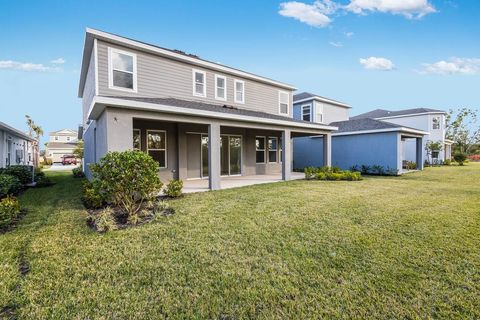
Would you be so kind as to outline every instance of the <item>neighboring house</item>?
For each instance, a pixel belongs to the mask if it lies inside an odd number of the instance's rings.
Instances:
[[[49,141],[46,146],[45,155],[46,159],[51,159],[55,163],[62,162],[63,156],[67,155],[71,155],[77,146],[78,140],[78,132],[74,130],[66,129],[61,130],[49,133]]]
[[[428,137],[424,139],[422,148],[423,154],[423,158],[431,162],[439,161],[442,162],[447,159],[451,159],[451,154],[453,141],[446,139],[446,111],[426,108],[415,108],[396,111],[390,111],[382,109],[377,109],[351,118],[354,119],[362,119],[369,118],[388,122],[404,126],[415,128],[429,133]],[[411,161],[415,161],[415,152],[416,148],[414,140],[406,140],[404,150],[404,159]],[[425,148],[427,141],[440,142],[443,147],[438,154],[428,154]]]
[[[8,125],[0,121],[0,169],[12,165],[33,165],[34,157],[34,144],[36,140],[27,134]]]
[[[345,169],[349,169],[354,166],[360,167],[365,166],[381,166],[385,171],[401,173],[405,171],[403,167],[406,159],[404,154],[405,142],[412,140],[415,148],[413,153],[414,157],[412,161],[416,162],[418,170],[423,168],[423,154],[421,150],[423,143],[423,138],[428,132],[406,126],[368,118],[355,120],[349,118],[349,105],[334,100],[309,93],[301,93],[294,96],[294,112],[295,118],[315,122],[324,122],[339,129],[332,134],[332,165]],[[323,166],[323,138],[313,136],[294,139],[294,153],[293,157],[294,168],[301,169],[310,166]]]
[[[324,163],[330,166],[331,156],[331,132],[337,128],[325,124],[294,119],[292,101],[294,87],[281,82],[213,62],[176,50],[171,50],[97,30],[87,29],[86,34],[78,96],[83,98],[83,129],[85,172],[90,178],[89,164],[95,163],[108,151],[140,150],[149,154],[160,164],[160,179],[208,179],[210,189],[220,189],[222,176],[279,174],[285,180],[291,179],[292,157],[291,138],[305,136],[325,136]]]

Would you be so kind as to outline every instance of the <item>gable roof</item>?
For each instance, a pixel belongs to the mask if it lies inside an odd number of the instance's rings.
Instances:
[[[79,133],[77,131],[69,129],[61,129],[61,130],[50,132],[49,135],[67,136],[75,136]]]
[[[296,90],[296,88],[288,84],[234,68],[218,63],[202,59],[195,55],[187,54],[182,51],[169,49],[140,41],[95,29],[86,28],[86,32],[85,39],[81,71],[78,96],[82,97],[91,55],[93,48],[94,39],[98,39],[128,47],[138,50],[148,52],[156,55],[183,62],[193,65],[219,71],[252,80],[270,84],[291,90]]]
[[[383,109],[378,109],[368,112],[355,116],[351,117],[351,119],[355,119],[372,118],[374,119],[385,118],[400,116],[412,115],[430,113],[446,113],[445,111],[436,109],[424,108],[414,108],[412,109],[407,109],[395,111],[391,111]]]
[[[0,121],[0,130],[6,131],[13,135],[17,136],[29,141],[35,141],[37,140],[32,137],[31,138],[28,134],[17,129],[12,127],[5,123]]]
[[[47,148],[54,149],[72,149],[76,148],[77,144],[78,143],[72,142],[67,143],[61,142],[48,142],[46,146]]]
[[[321,96],[307,92],[303,92],[301,93],[295,94],[293,97],[293,103],[297,103],[310,100],[317,100],[323,102],[328,103],[347,108],[351,108],[352,107],[342,102],[337,101],[332,99]]]
[[[365,118],[361,119],[352,119],[344,121],[334,122],[329,125],[338,127],[338,131],[335,132],[334,135],[344,133],[358,133],[367,132],[371,133],[380,132],[399,131],[420,134],[424,135],[429,133],[424,131],[409,127],[392,123],[385,121],[377,120],[369,118]]]

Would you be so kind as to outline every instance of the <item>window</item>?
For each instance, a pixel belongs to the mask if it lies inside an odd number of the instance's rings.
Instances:
[[[265,163],[265,150],[266,152],[265,145],[265,137],[256,137],[256,163]]]
[[[136,55],[134,54],[112,48],[109,48],[109,87],[115,89],[136,92],[137,88],[136,82],[137,78],[136,73]]]
[[[435,129],[440,129],[440,117],[433,117],[432,122],[432,128]]]
[[[234,95],[234,100],[236,103],[240,103],[244,104],[245,102],[245,85],[244,81],[238,80],[234,80],[234,88],[235,86]]]
[[[147,130],[147,153],[155,160],[160,164],[160,168],[167,168],[167,151],[166,146],[167,148],[166,137],[166,131],[154,130]]]
[[[54,139],[56,141],[58,141],[58,136],[55,136]]]
[[[282,139],[280,136],[279,143],[279,162],[281,163],[283,160],[283,152]]]
[[[137,151],[141,151],[141,133],[140,129],[133,129],[133,150]]]
[[[289,113],[289,92],[279,91],[279,113],[288,115]]]
[[[315,102],[316,117],[315,122],[322,123],[323,123],[323,105],[317,102]]]
[[[70,137],[68,135],[66,138],[67,141],[70,141]]]
[[[303,105],[301,108],[302,114],[302,120],[305,121],[312,121],[311,113],[312,108],[311,104],[307,105]]]
[[[193,95],[196,96],[202,97],[206,97],[206,73],[203,71],[196,70],[194,69],[192,73],[193,79]]]
[[[277,157],[278,143],[278,139],[275,137],[269,137],[268,140],[268,162],[277,162]]]
[[[226,91],[227,93],[226,84],[226,77],[217,75],[215,75],[215,99],[220,100],[226,101],[227,100]]]

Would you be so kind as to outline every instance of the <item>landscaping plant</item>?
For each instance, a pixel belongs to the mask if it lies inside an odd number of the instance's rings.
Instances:
[[[454,155],[454,160],[461,166],[463,166],[465,161],[467,160],[467,157],[465,153],[459,152]]]
[[[182,194],[183,185],[183,181],[181,180],[173,179],[167,184],[165,189],[164,192],[168,197],[177,198],[175,197],[180,197]]]
[[[337,167],[329,167],[325,166],[323,167],[317,167],[319,168],[312,167],[308,167],[304,169],[305,175],[306,180],[330,180],[337,181],[341,180],[354,181],[362,180],[360,172],[353,172],[346,170],[342,170]]]
[[[16,195],[22,188],[23,187],[19,179],[15,176],[9,175],[10,174],[1,173],[0,176],[0,199],[3,198],[8,195]]]
[[[80,167],[73,168],[72,171],[74,177],[77,178],[81,178],[85,177],[85,175],[83,171],[83,169],[80,165]]]
[[[11,196],[8,196],[0,200],[0,228],[7,226],[17,217],[20,212],[20,206],[18,201],[15,197]]]
[[[19,165],[13,165],[4,169],[3,172],[4,173],[11,175],[16,176],[23,185],[27,184],[32,182],[32,168],[31,166]]]

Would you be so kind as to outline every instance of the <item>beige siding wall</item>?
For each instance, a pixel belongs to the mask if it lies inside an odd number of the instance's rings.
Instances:
[[[333,123],[331,122],[344,121],[349,120],[349,108],[342,107],[332,104],[316,101],[315,102],[316,107],[315,109],[318,113],[318,108],[323,109],[323,123],[328,124]]]
[[[292,91],[271,85],[238,77],[231,75],[195,66],[143,52],[121,47],[98,40],[98,65],[99,95],[110,96],[166,97],[170,97],[187,100],[194,100],[208,103],[225,104],[241,108],[265,112],[273,114],[279,114],[279,90],[289,92],[290,98],[290,109],[289,116],[292,117]],[[137,93],[121,91],[109,88],[108,81],[108,47],[116,48],[137,54]],[[193,88],[192,69],[197,69],[206,72],[207,98],[193,96]],[[227,101],[215,100],[215,74],[227,77]],[[234,103],[234,79],[244,80],[245,84],[245,104]]]
[[[95,67],[94,50],[92,50],[92,55],[91,55],[89,67],[87,72],[85,85],[83,94],[82,103],[83,125],[85,126],[87,119],[88,113],[92,100],[95,95],[96,86],[95,79]]]

